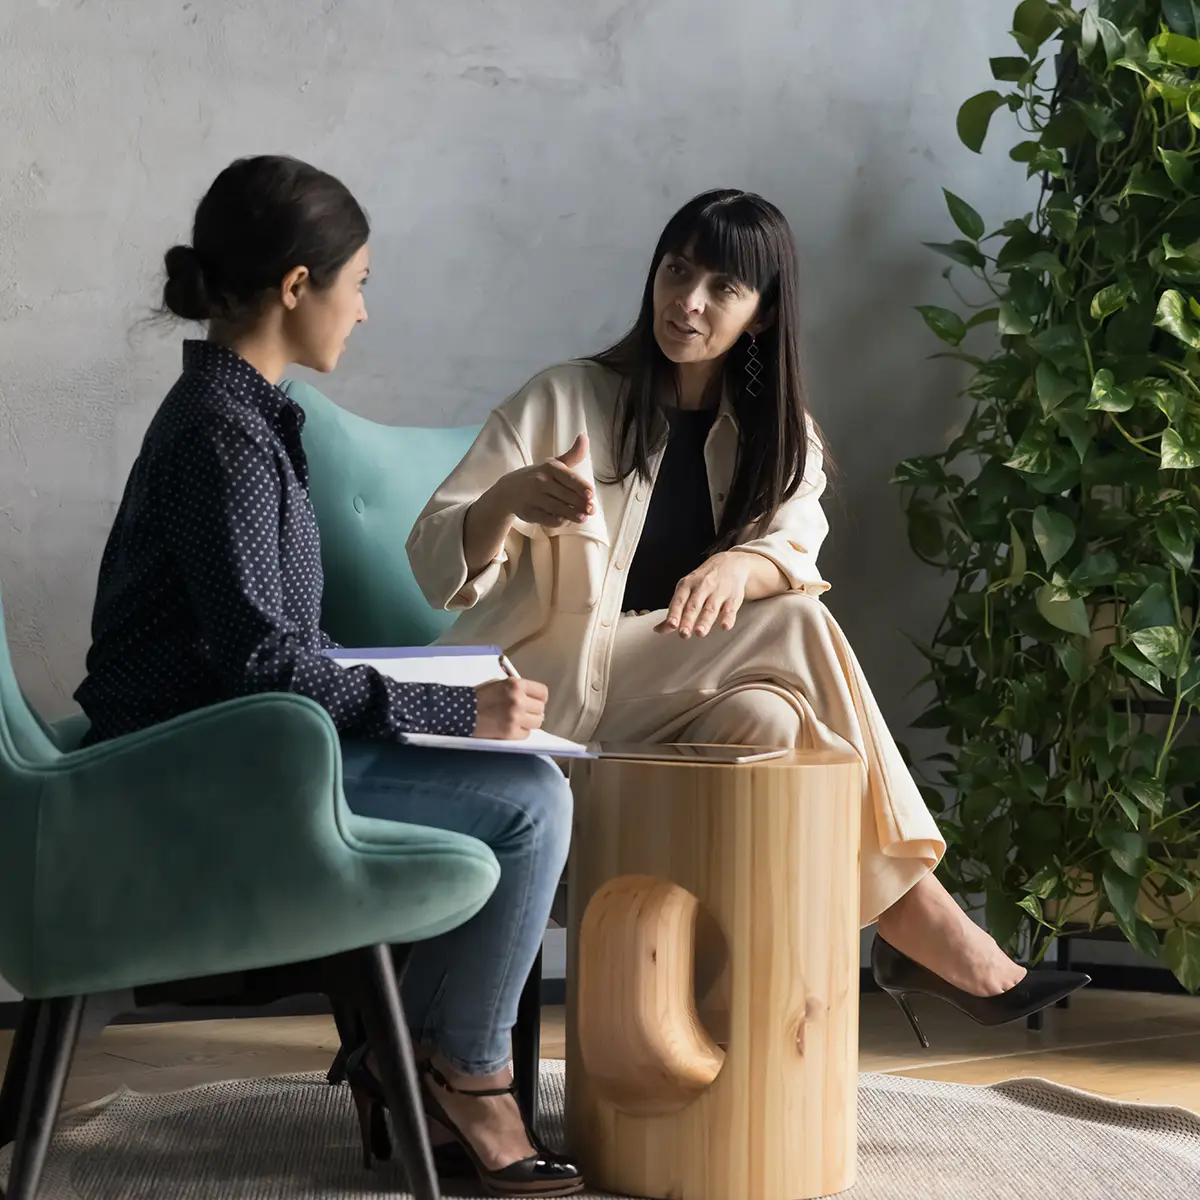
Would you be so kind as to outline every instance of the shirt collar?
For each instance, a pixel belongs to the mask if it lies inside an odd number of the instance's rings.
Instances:
[[[209,341],[185,340],[183,348],[183,369],[210,377],[221,386],[236,400],[243,401],[257,410],[272,424],[278,424],[285,413],[291,413],[303,427],[304,411],[277,387],[269,382],[256,368],[230,348]]]

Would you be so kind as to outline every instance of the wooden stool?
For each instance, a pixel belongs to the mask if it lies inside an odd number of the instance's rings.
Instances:
[[[572,764],[576,812],[570,865],[567,967],[567,1143],[596,1189],[666,1200],[807,1200],[848,1189],[856,1174],[859,957],[859,846],[862,764],[852,757],[798,751],[780,760],[725,766],[602,759]]]

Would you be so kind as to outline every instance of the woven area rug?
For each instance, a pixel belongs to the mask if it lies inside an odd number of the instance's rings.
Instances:
[[[860,1079],[860,1168],[858,1185],[844,1196],[849,1200],[1175,1200],[1200,1195],[1200,1116],[1182,1110],[1116,1103],[1039,1080],[1022,1080],[984,1088],[865,1074]],[[348,1090],[328,1087],[320,1075],[229,1082],[166,1095],[144,1095],[126,1091],[65,1116],[60,1123],[39,1200],[355,1200],[364,1197],[405,1200],[404,1174],[393,1163],[363,1171]],[[547,1138],[561,1136],[563,1064],[547,1062],[542,1076]],[[6,1176],[10,1150],[0,1151],[0,1180]],[[447,1196],[476,1195],[477,1191],[447,1188]]]

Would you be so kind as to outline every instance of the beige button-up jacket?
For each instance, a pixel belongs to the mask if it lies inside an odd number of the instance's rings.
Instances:
[[[551,693],[545,727],[561,735],[585,740],[593,734],[605,703],[614,640],[622,608],[626,572],[641,535],[652,485],[633,475],[616,485],[597,481],[612,479],[614,418],[620,381],[613,371],[582,360],[547,369],[495,409],[463,461],[430,499],[406,545],[417,582],[433,607],[462,612],[444,641],[460,644],[496,644],[504,649],[524,676],[545,682]],[[595,486],[596,511],[585,523],[552,530],[522,522],[515,523],[498,558],[471,578],[463,546],[464,522],[469,506],[504,474],[565,453],[581,432],[589,436],[590,456],[577,470]],[[764,531],[748,531],[738,550],[763,554],[777,565],[795,590],[817,596],[828,589],[817,568],[817,554],[829,528],[819,500],[826,486],[819,444],[812,438],[803,484]],[[714,523],[720,526],[736,463],[738,431],[732,408],[723,403],[708,437],[705,452]],[[662,453],[651,463],[656,476]]]

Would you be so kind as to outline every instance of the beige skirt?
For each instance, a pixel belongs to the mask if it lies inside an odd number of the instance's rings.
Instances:
[[[600,740],[772,745],[854,752],[863,762],[865,780],[860,881],[862,923],[870,924],[938,864],[946,846],[896,746],[849,643],[821,601],[791,593],[744,606],[732,631],[717,630],[700,639],[653,632],[663,613],[623,617],[617,632],[605,710],[595,735]]]

